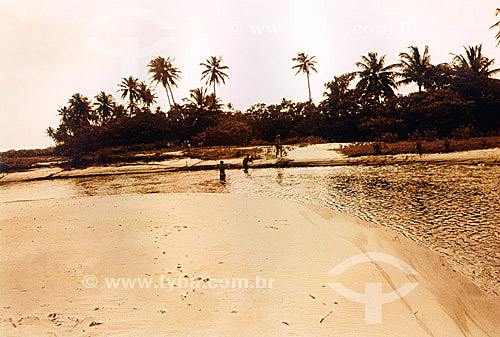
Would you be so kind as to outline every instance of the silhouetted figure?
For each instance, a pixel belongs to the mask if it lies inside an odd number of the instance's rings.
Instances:
[[[225,170],[226,164],[225,166],[224,161],[220,161],[219,167],[220,173],[220,178],[221,182],[225,182],[226,176]]]
[[[249,162],[253,161],[252,160],[249,155],[248,153],[244,159],[243,158],[243,162],[242,165],[243,163],[244,172],[247,173],[248,171],[249,166]]]
[[[280,134],[278,134],[275,139],[276,157],[280,156],[281,157],[282,157],[283,151],[283,147],[282,149]]]

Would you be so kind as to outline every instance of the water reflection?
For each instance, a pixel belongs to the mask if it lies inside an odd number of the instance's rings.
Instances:
[[[283,168],[278,168],[276,171],[276,180],[278,184],[278,185],[282,185],[283,177]]]

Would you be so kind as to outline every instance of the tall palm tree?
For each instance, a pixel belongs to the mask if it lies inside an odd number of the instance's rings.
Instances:
[[[498,28],[499,29],[495,38],[496,38],[497,42],[498,40],[497,46],[500,45],[500,20],[490,27],[490,29]],[[496,16],[500,16],[500,8],[497,8],[496,11]]]
[[[128,96],[129,100],[129,111],[131,115],[133,114],[133,110],[135,106],[135,102],[139,97],[139,82],[137,78],[132,78],[134,77],[130,76],[127,78],[123,78],[121,83],[118,85],[120,89],[117,91],[122,93],[121,98],[124,99]]]
[[[495,60],[485,57],[482,53],[482,45],[480,45],[464,47],[465,51],[465,55],[454,55],[454,62],[457,69],[467,70],[472,72],[476,74],[485,75],[489,77],[500,73],[500,69],[490,69],[493,67]]]
[[[293,63],[294,61],[298,63],[291,68],[294,69],[298,69],[296,74],[294,75],[297,75],[302,72],[302,73],[306,74],[307,78],[309,97],[309,101],[313,100],[312,99],[311,93],[309,76],[311,71],[317,72],[315,65],[317,62],[314,60],[315,56],[310,57],[306,54],[302,52],[298,52],[296,57],[292,58]]]
[[[111,117],[115,108],[115,102],[113,96],[110,94],[106,94],[103,90],[97,95],[95,97],[97,103],[94,103],[95,109],[99,119],[102,123],[106,123]]]
[[[169,105],[172,106],[172,101],[175,106],[175,100],[172,91],[172,87],[177,87],[177,82],[180,78],[181,71],[172,64],[175,59],[170,59],[170,57],[164,58],[158,55],[155,59],[151,60],[148,66],[148,71],[152,76],[151,80],[157,84],[161,84],[165,88]]]
[[[399,75],[403,79],[398,82],[398,84],[409,84],[415,82],[418,86],[420,93],[425,81],[426,75],[428,71],[431,66],[430,59],[429,50],[428,46],[425,46],[424,52],[425,53],[421,54],[417,46],[409,46],[410,51],[409,53],[403,52],[399,54],[401,59],[397,66],[401,69]]]
[[[206,78],[206,85],[213,85],[214,90],[213,94],[216,95],[216,85],[220,85],[221,80],[224,85],[225,83],[225,79],[230,77],[222,70],[229,69],[229,66],[221,65],[222,61],[222,55],[218,58],[215,56],[211,56],[211,58],[206,60],[205,63],[200,63],[200,65],[205,67],[205,69],[202,73],[202,80]]]
[[[170,59],[170,57],[167,57],[166,63],[166,67],[165,76],[168,84],[168,88],[170,92],[172,99],[172,101],[174,105],[176,104],[172,90],[172,87],[177,87],[177,81],[179,81],[181,72],[177,67],[173,66],[173,61],[176,59]]]
[[[372,95],[379,103],[382,96],[387,97],[394,96],[394,90],[397,86],[395,79],[396,74],[394,70],[397,66],[396,64],[385,66],[385,54],[379,58],[377,52],[371,52],[366,56],[362,56],[362,62],[356,62],[355,64],[360,70],[354,73],[361,78],[355,87],[368,95]]]
[[[151,81],[157,85],[161,84],[165,89],[168,101],[170,108],[172,105],[170,95],[168,88],[169,88],[169,83],[166,78],[166,70],[167,68],[166,61],[162,56],[158,56],[150,61],[148,65],[148,73],[151,74]]]

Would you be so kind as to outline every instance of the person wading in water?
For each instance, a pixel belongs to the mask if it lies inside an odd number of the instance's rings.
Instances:
[[[245,158],[243,160],[242,165],[243,163],[244,172],[247,173],[248,173],[249,164],[252,160],[249,155],[248,153]]]
[[[221,160],[219,165],[220,174],[220,178],[221,182],[225,182],[226,178],[226,174],[225,172],[226,164],[225,166],[224,161]]]
[[[283,149],[281,143],[281,138],[280,134],[278,134],[275,139],[276,157],[278,157],[278,156],[282,157],[283,151]]]

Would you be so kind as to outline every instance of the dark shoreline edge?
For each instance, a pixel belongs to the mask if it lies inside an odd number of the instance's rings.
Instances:
[[[284,168],[319,167],[356,166],[354,165],[367,166],[404,165],[418,164],[441,165],[451,165],[455,164],[468,165],[500,165],[500,158],[474,158],[452,159],[424,158],[388,158],[385,156],[368,156],[366,157],[361,157],[331,160],[310,160],[302,161],[285,158],[251,165],[250,169]],[[0,185],[19,182],[27,182],[49,180],[79,178],[134,174],[171,173],[175,172],[194,171],[217,170],[218,164],[203,164],[203,162],[189,166],[165,168],[154,168],[134,170],[133,169],[122,172],[110,171],[112,172],[91,172],[83,174],[66,174],[72,171],[89,169],[90,168],[118,168],[126,166],[143,165],[153,165],[140,163],[130,163],[114,166],[91,166],[80,169],[62,169],[61,171],[42,176],[15,180],[3,181],[3,178],[15,173],[21,173],[39,170],[37,169],[24,171],[10,172],[0,178]],[[243,169],[242,165],[228,164],[227,170],[238,170]],[[63,175],[58,175],[62,173],[66,173]],[[58,168],[56,167],[47,167],[50,168]]]

